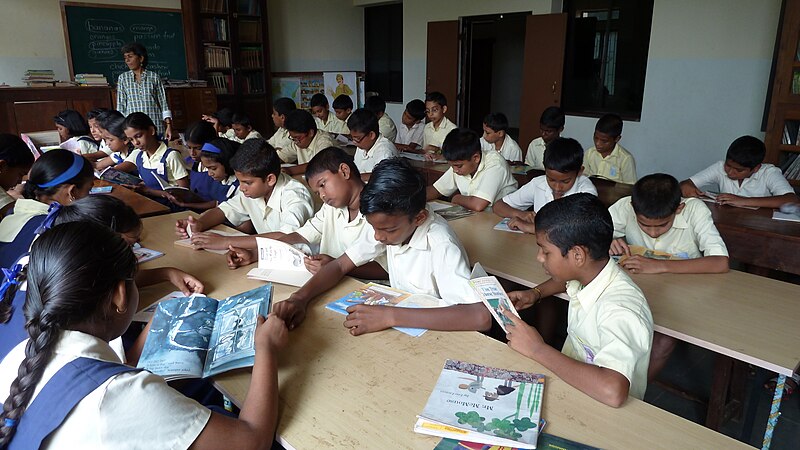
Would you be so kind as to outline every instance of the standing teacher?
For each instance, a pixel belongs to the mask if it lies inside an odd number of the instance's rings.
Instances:
[[[157,133],[168,142],[172,139],[172,114],[169,109],[163,84],[157,73],[146,69],[147,61],[147,50],[142,44],[135,42],[121,47],[125,63],[130,70],[119,75],[117,86],[117,110],[126,116],[134,112],[142,112],[149,116],[156,126]]]

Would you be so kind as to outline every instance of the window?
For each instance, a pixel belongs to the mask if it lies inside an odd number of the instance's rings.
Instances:
[[[401,3],[366,8],[364,12],[365,42],[365,88],[367,92],[378,92],[386,102],[403,102],[402,83],[403,72],[402,59],[402,40],[403,36],[402,19],[403,12]]]
[[[568,14],[568,25],[562,97],[562,106],[568,114],[598,116],[607,113],[616,113],[628,120],[640,120],[647,63],[654,0],[566,0],[565,9]]]

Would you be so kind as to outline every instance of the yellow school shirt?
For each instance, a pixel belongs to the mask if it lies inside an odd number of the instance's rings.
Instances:
[[[567,282],[566,290],[569,297],[568,318],[568,335],[561,352],[574,360],[613,370],[625,376],[630,383],[629,395],[639,399],[643,398],[647,385],[647,377],[653,334],[653,319],[643,292],[611,258],[600,273],[585,287],[575,280]]]
[[[13,241],[24,226],[33,216],[45,215],[48,213],[49,205],[36,200],[23,198],[16,201],[13,214],[8,215],[0,221],[0,242],[9,242]]]
[[[254,139],[259,139],[263,138],[261,134],[257,131],[252,129],[244,139],[241,139],[235,136],[235,134],[230,139],[241,144],[242,143],[247,140]]]
[[[288,132],[285,128],[281,127],[274,133],[272,137],[267,140],[270,145],[277,150],[284,148],[291,144],[292,142],[289,136]]]
[[[251,220],[255,229],[258,234],[279,231],[285,233],[292,233],[313,216],[313,203],[310,192],[302,183],[281,172],[268,200],[263,197],[253,198],[246,197],[240,189],[233,198],[217,206],[234,226],[238,226],[247,220]]]
[[[451,166],[432,186],[443,196],[450,196],[457,192],[465,196],[475,196],[487,201],[491,204],[516,190],[518,185],[512,174],[509,166],[505,159],[497,151],[481,152],[481,160],[474,175],[456,175]]]
[[[348,132],[347,127],[345,122],[337,118],[333,112],[329,112],[329,113],[327,122],[323,122],[320,118],[315,116],[315,121],[319,130],[328,131],[326,132],[337,134],[345,134]]]
[[[525,164],[539,170],[544,170],[543,158],[546,145],[542,137],[538,137],[531,142],[528,147],[525,159]]]
[[[438,128],[434,128],[433,122],[426,123],[423,133],[423,147],[430,145],[441,148],[444,140],[449,132],[457,128],[458,127],[445,116],[440,123]]]
[[[395,124],[391,118],[385,113],[382,117],[380,117],[378,122],[379,126],[379,130],[380,134],[387,138],[389,141],[394,142],[397,136],[397,129]]]
[[[592,147],[585,152],[584,157],[584,174],[588,176],[597,176],[621,183],[634,184],[637,180],[635,161],[632,155],[620,145],[616,144],[615,148],[612,151],[606,158],[602,157],[595,147]]]
[[[320,151],[329,147],[338,147],[330,133],[321,130],[317,130],[308,147],[303,149],[295,142],[291,140],[289,146],[284,148],[278,153],[282,160],[286,162],[296,162],[298,164],[306,164]]]
[[[164,170],[166,175],[165,179],[171,185],[175,185],[176,180],[187,178],[189,174],[178,150],[170,152],[166,159]],[[136,149],[131,152],[125,160],[135,165],[138,157],[139,153],[143,153],[142,157],[143,167],[149,169],[156,169],[156,173],[161,176],[160,166],[162,157],[167,150],[166,144],[161,142],[157,150],[150,156],[141,149]]]

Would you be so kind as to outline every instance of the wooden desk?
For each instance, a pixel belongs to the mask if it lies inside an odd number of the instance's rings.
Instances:
[[[94,182],[94,187],[109,186],[113,187],[111,195],[121,200],[133,209],[141,217],[146,217],[168,213],[171,210],[166,206],[151,199],[135,192],[120,185],[97,179]]]
[[[356,337],[350,336],[342,325],[343,317],[324,309],[324,304],[351,292],[358,284],[347,278],[338,286],[320,297],[309,310],[304,324],[290,334],[290,343],[280,356],[280,400],[278,433],[280,441],[291,448],[433,448],[439,439],[412,432],[415,415],[422,411],[445,360],[452,358],[512,369],[539,372],[547,375],[543,413],[548,422],[549,433],[603,448],[654,448],[668,446],[707,448],[750,448],[741,443],[638,400],[630,399],[619,410],[607,407],[577,391],[534,362],[516,353],[497,341],[475,332],[428,332],[416,340],[393,330]],[[224,267],[224,256],[173,246],[174,220],[189,213],[179,213],[144,219],[143,245],[164,251],[166,256],[145,264],[144,268],[174,265],[198,276],[206,285],[208,294],[219,298],[259,286],[261,282],[245,279],[247,267],[231,271]],[[215,384],[240,406],[250,383],[251,370],[239,370],[215,377]],[[173,289],[163,284],[141,290],[142,304],[149,303]],[[294,288],[276,284],[275,301],[283,300]]]

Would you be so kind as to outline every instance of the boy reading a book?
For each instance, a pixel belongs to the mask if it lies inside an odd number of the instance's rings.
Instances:
[[[272,119],[276,130],[272,137],[267,140],[267,143],[275,149],[279,151],[284,148],[289,146],[291,142],[288,132],[284,127],[284,123],[287,115],[292,111],[297,110],[295,102],[291,99],[286,97],[282,97],[273,102],[273,106]]]
[[[317,152],[325,148],[336,145],[330,133],[318,129],[313,116],[306,110],[299,109],[288,113],[284,125],[289,134],[290,144],[277,152],[279,156],[284,163],[297,163],[296,166],[287,167],[283,170],[290,175],[295,175],[304,173],[307,164]]]
[[[600,200],[591,194],[580,193],[549,202],[540,210],[535,219],[537,243],[540,247],[537,259],[552,278],[532,290],[511,292],[509,296],[517,310],[527,309],[543,297],[565,292],[569,295],[568,335],[561,352],[545,344],[538,331],[511,313],[505,314],[513,323],[507,334],[509,347],[542,364],[567,383],[599,401],[613,407],[621,407],[628,395],[641,399],[645,394],[653,328],[652,317],[646,300],[642,292],[608,254],[613,234],[613,224],[609,213]]]
[[[483,135],[480,140],[482,149],[486,152],[495,151],[499,153],[510,163],[522,163],[522,153],[520,148],[516,141],[511,137],[507,133],[509,126],[508,120],[505,114],[501,113],[490,113],[485,118],[483,122]]]
[[[779,168],[771,164],[763,164],[766,151],[764,143],[759,139],[752,136],[742,136],[733,141],[727,151],[725,161],[719,161],[681,183],[681,190],[684,197],[702,197],[708,195],[699,188],[707,188],[719,193],[715,199],[717,203],[738,206],[778,208],[784,204],[800,201]]]
[[[525,165],[531,166],[535,169],[544,170],[545,168],[543,164],[545,148],[548,144],[560,136],[564,129],[565,121],[565,115],[563,111],[560,107],[552,106],[547,108],[543,111],[539,121],[541,136],[531,141],[527,149],[525,159]]]
[[[224,236],[204,231],[228,221],[244,232],[263,234],[276,231],[291,232],[297,229],[313,215],[313,206],[311,196],[307,188],[300,182],[281,172],[280,160],[272,147],[262,139],[251,139],[243,142],[230,163],[236,177],[240,183],[238,192],[234,197],[218,206],[203,213],[199,218],[190,217],[176,221],[176,234],[180,240],[191,237],[192,244],[198,248],[217,249],[227,249],[231,246],[249,248],[257,248],[255,236]]]
[[[365,182],[369,179],[371,173],[376,165],[381,161],[385,159],[398,156],[397,148],[390,140],[379,131],[379,120],[375,114],[365,108],[360,108],[352,113],[347,123],[352,139],[356,146],[354,161]]]
[[[512,219],[508,224],[511,229],[518,230],[533,234],[535,232],[534,221],[536,213],[547,203],[560,198],[582,192],[597,195],[596,188],[586,176],[582,175],[583,169],[583,148],[576,140],[569,138],[556,138],[548,145],[544,155],[545,175],[536,177],[516,191],[497,201],[493,207],[493,211],[499,216]],[[534,211],[528,211],[532,207]]]
[[[425,104],[422,100],[414,99],[407,103],[402,116],[401,126],[397,128],[397,136],[395,141],[395,145],[399,151],[404,151],[417,153],[422,150],[423,138],[423,134],[425,125],[424,120],[426,116],[425,111]]]
[[[391,142],[394,142],[397,136],[397,128],[393,120],[386,113],[386,102],[380,95],[374,95],[367,98],[364,105],[364,109],[368,110],[374,113],[378,120],[379,130],[380,134]],[[353,129],[348,124],[348,128]]]
[[[635,161],[632,155],[623,147],[619,143],[622,136],[623,122],[617,114],[605,114],[596,123],[593,139],[595,145],[586,151],[584,158],[585,173],[589,176],[596,176],[617,182],[628,184],[634,184],[637,179]]]
[[[232,129],[234,130],[235,142],[241,143],[250,139],[261,139],[262,137],[258,131],[254,130],[250,118],[245,114],[237,113],[232,116]]]
[[[344,123],[341,130],[340,134],[349,135],[350,131],[346,124],[348,119],[350,116],[354,107],[353,101],[349,95],[342,94],[334,98],[332,105],[336,118]]]
[[[423,136],[423,150],[428,154],[434,154],[441,153],[444,140],[451,131],[458,127],[445,116],[447,109],[447,98],[440,92],[435,91],[426,94],[425,101],[425,113],[429,121],[424,127]]]
[[[343,121],[337,118],[335,114],[330,113],[328,98],[322,93],[317,93],[312,96],[310,102],[311,112],[313,115],[317,124],[318,129],[334,134],[340,134],[344,132],[346,125]]]
[[[497,151],[487,152],[482,151],[478,135],[473,131],[466,128],[458,128],[449,133],[443,143],[443,154],[450,167],[433,185],[427,188],[427,200],[435,200],[442,196],[452,196],[451,202],[473,211],[482,211],[498,200],[517,189],[517,182],[504,158]]]
[[[383,161],[377,165],[368,184],[363,188],[360,198],[360,210],[374,231],[372,236],[366,236],[348,249],[343,255],[322,267],[308,282],[285,301],[276,303],[272,311],[295,327],[301,323],[311,300],[334,286],[355,268],[384,255],[387,259],[389,277],[392,287],[414,294],[424,294],[439,298],[442,307],[420,309],[391,307],[372,305],[358,305],[348,308],[349,313],[344,324],[353,336],[399,326],[449,331],[462,330],[487,330],[491,324],[491,317],[487,309],[475,296],[469,284],[470,272],[466,253],[446,221],[425,206],[425,182],[421,174],[402,158],[391,158]]]

